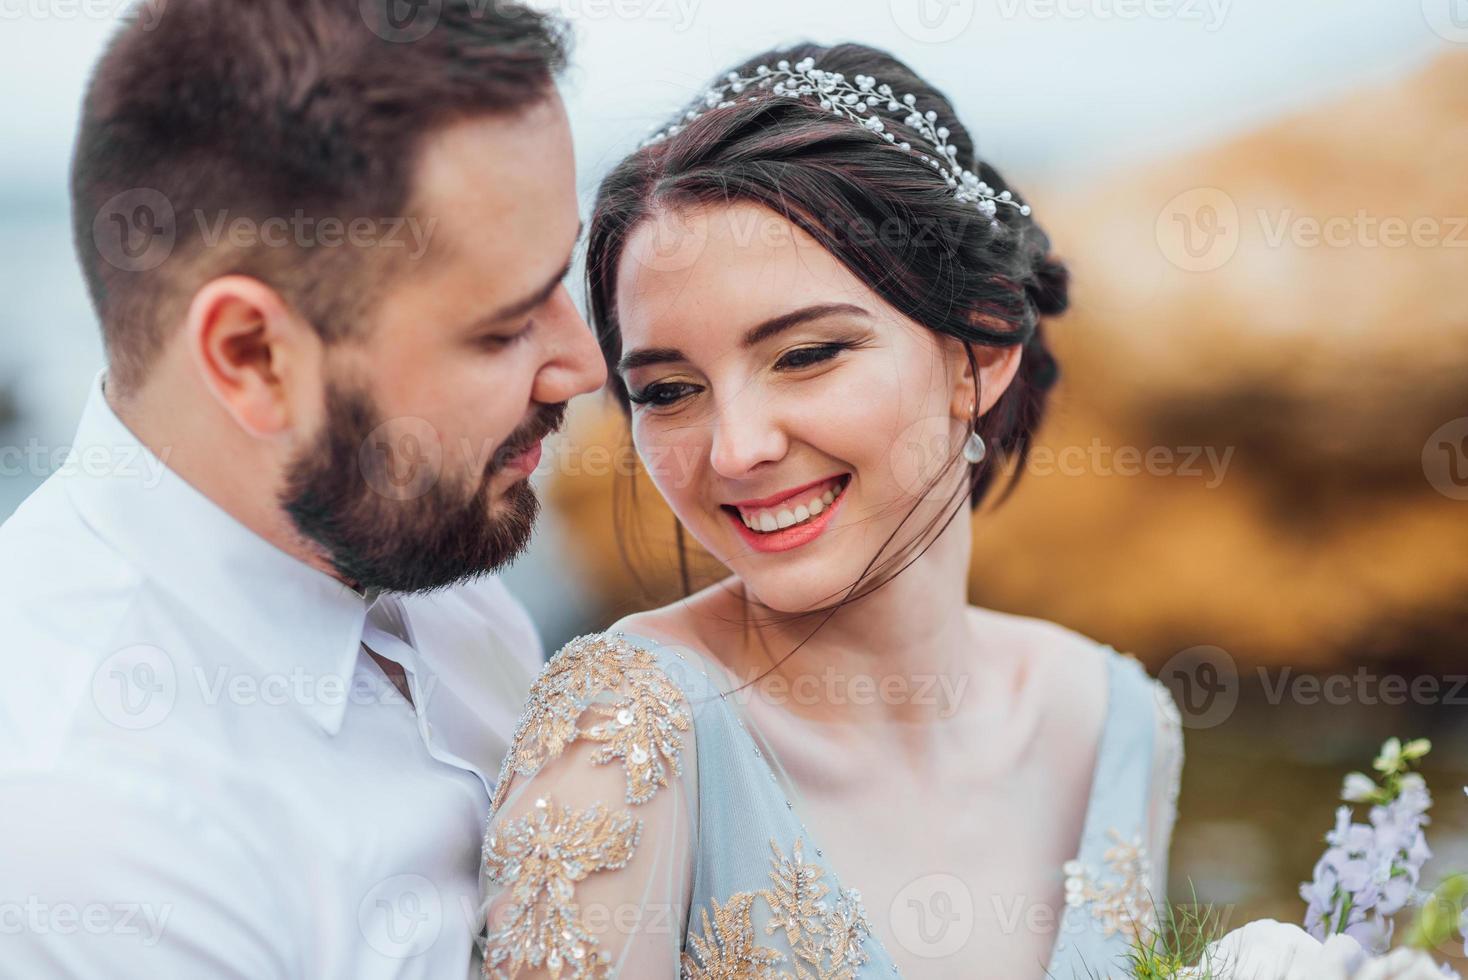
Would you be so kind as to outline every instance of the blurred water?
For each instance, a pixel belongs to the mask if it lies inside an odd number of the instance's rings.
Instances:
[[[1421,768],[1435,799],[1427,838],[1433,854],[1424,871],[1422,886],[1432,888],[1448,874],[1468,871],[1468,801],[1462,789],[1468,782],[1468,756],[1462,748],[1468,735],[1468,716],[1460,705],[1444,704],[1432,707],[1349,704],[1303,704],[1287,699],[1274,704],[1261,686],[1245,687],[1238,708],[1221,725],[1185,731],[1187,759],[1170,867],[1169,897],[1174,901],[1196,900],[1217,906],[1234,926],[1263,916],[1302,924],[1306,905],[1298,896],[1298,884],[1311,878],[1314,863],[1325,849],[1324,834],[1334,826],[1342,778],[1350,771],[1370,772],[1371,762],[1387,737],[1431,737],[1435,747]],[[1462,947],[1440,951],[1461,960]],[[1365,809],[1358,808],[1356,820],[1365,821]]]

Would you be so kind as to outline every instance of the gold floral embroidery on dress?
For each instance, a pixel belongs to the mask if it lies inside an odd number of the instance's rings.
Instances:
[[[660,787],[668,786],[668,774],[681,775],[682,734],[691,728],[691,713],[677,686],[663,672],[652,653],[618,637],[595,633],[569,642],[547,665],[532,686],[527,705],[497,781],[492,811],[497,811],[506,797],[511,772],[524,776],[532,775],[579,737],[602,744],[590,756],[595,765],[622,759],[627,786],[626,800],[634,805],[648,801]],[[579,721],[589,711],[599,720],[584,726]]]
[[[526,967],[544,967],[551,977],[578,980],[610,976],[608,960],[580,919],[579,906],[573,901],[576,883],[597,872],[624,868],[636,849],[643,825],[627,811],[611,813],[599,803],[579,812],[570,806],[538,798],[531,813],[495,828],[485,839],[484,858],[489,881],[512,888],[511,900],[498,923],[491,919],[484,961],[484,976],[509,979]]]
[[[1100,875],[1076,858],[1064,865],[1066,904],[1072,907],[1087,908],[1108,937],[1120,932],[1130,940],[1156,933],[1157,911],[1150,892],[1151,860],[1139,836],[1128,840],[1116,829],[1107,832],[1113,843],[1102,855],[1108,872]]]
[[[689,980],[851,980],[868,958],[863,944],[871,932],[858,891],[841,888],[833,904],[826,901],[830,889],[822,880],[824,869],[804,861],[802,842],[797,838],[791,858],[786,858],[775,840],[770,840],[772,888],[736,893],[722,906],[714,899],[712,921],[707,910],[700,910],[703,936],[689,934],[688,941],[695,955],[682,954],[682,975]],[[768,935],[783,931],[791,956],[757,943],[751,912],[756,900],[763,900],[772,913],[763,930]],[[788,962],[793,971],[777,968]]]

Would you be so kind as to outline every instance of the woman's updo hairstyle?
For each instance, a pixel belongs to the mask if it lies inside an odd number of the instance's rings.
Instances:
[[[1067,309],[1068,273],[1050,253],[1050,240],[1034,219],[1013,206],[999,206],[995,222],[954,195],[930,165],[845,116],[823,109],[815,99],[782,97],[751,85],[723,108],[696,107],[703,113],[663,140],[644,146],[621,162],[601,183],[590,228],[587,260],[588,294],[595,330],[610,373],[610,389],[625,412],[631,412],[627,391],[615,369],[622,353],[616,291],[618,267],[629,235],[642,221],[658,211],[745,201],[765,206],[804,230],[893,307],[930,330],[970,344],[1025,347],[1017,377],[978,426],[991,455],[973,469],[970,507],[978,507],[994,479],[996,455],[1013,464],[1009,492],[1018,479],[1059,369],[1044,339],[1042,321]],[[732,70],[740,76],[754,76],[758,66],[813,59],[817,69],[853,78],[868,74],[900,95],[912,93],[919,111],[937,113],[936,126],[946,126],[959,163],[997,192],[1013,190],[991,166],[975,157],[974,143],[945,96],[888,53],[855,43],[828,47],[804,44],[763,54]],[[881,113],[887,131],[932,155],[936,151],[898,116]]]

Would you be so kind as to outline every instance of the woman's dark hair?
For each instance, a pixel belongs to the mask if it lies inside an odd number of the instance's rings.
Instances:
[[[991,454],[985,463],[972,467],[968,504],[976,508],[990,489],[1002,458],[1012,471],[1001,502],[1018,481],[1058,369],[1043,335],[1043,318],[1064,312],[1069,297],[1066,267],[1050,254],[1049,238],[1033,218],[1001,204],[994,223],[971,203],[960,202],[927,163],[844,116],[822,109],[818,101],[777,96],[751,86],[731,105],[707,110],[664,140],[645,146],[622,161],[601,183],[590,228],[587,261],[588,293],[594,327],[610,374],[610,389],[625,413],[630,411],[628,393],[616,370],[622,351],[616,292],[617,272],[628,237],[642,221],[659,211],[747,202],[764,206],[804,230],[893,307],[934,332],[965,342],[972,363],[972,345],[1024,346],[1018,375],[978,426]],[[998,192],[1012,189],[990,165],[976,158],[973,141],[947,98],[889,53],[854,43],[828,47],[805,44],[761,54],[731,71],[751,77],[758,66],[811,59],[822,71],[871,75],[900,95],[913,93],[918,111],[937,113],[934,125],[947,127],[959,162]],[[882,114],[888,131],[933,155],[936,151],[898,117]],[[956,454],[952,465],[967,465]]]

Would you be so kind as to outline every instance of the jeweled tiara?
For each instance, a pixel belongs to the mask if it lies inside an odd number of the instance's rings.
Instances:
[[[859,74],[849,82],[841,72],[829,72],[816,68],[813,58],[808,57],[792,66],[788,60],[780,60],[774,68],[760,64],[752,77],[729,72],[723,84],[709,88],[702,97],[703,108],[688,108],[680,122],[671,125],[642,141],[641,147],[656,144],[683,130],[690,123],[712,109],[734,106],[738,100],[729,98],[752,87],[769,90],[773,95],[794,98],[818,98],[821,107],[851,120],[927,163],[940,175],[959,201],[970,203],[993,221],[1000,205],[1016,208],[1022,216],[1031,214],[1030,207],[1014,199],[1009,190],[998,192],[958,163],[958,148],[948,143],[949,128],[937,125],[937,112],[918,110],[916,96],[907,93],[899,98],[888,84],[878,84],[873,77]],[[937,158],[897,138],[880,116],[883,111],[893,118],[903,112],[902,122],[937,150]],[[750,95],[751,102],[760,96]]]

